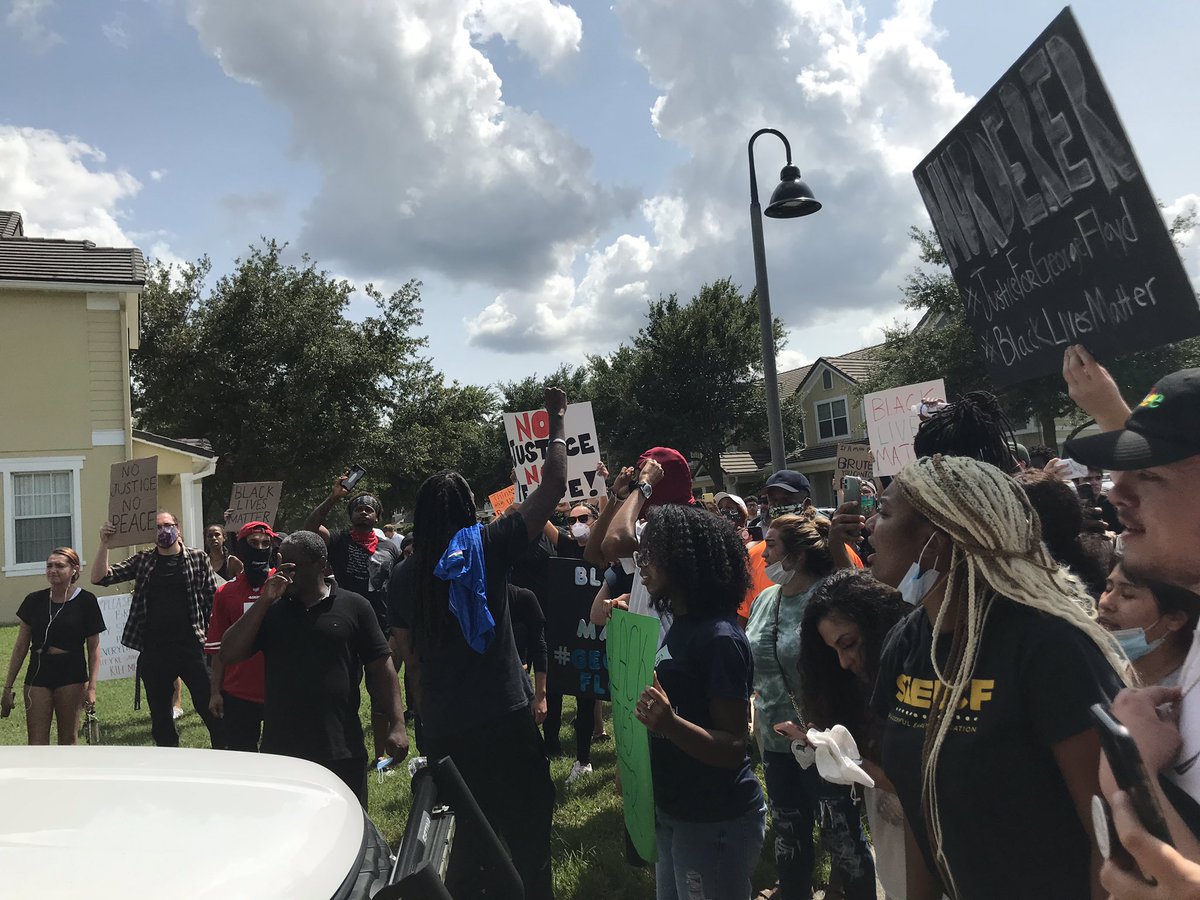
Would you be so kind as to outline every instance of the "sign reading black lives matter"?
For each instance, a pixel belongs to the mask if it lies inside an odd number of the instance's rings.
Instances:
[[[548,689],[553,692],[587,698],[608,699],[609,685],[606,646],[606,626],[596,626],[590,622],[591,605],[602,582],[596,569],[583,561],[562,557],[548,559],[548,591],[546,615],[546,636],[548,655]]]
[[[1200,308],[1151,191],[1071,11],[1064,9],[1000,80],[914,170],[914,176],[964,300],[967,317],[981,343],[992,379],[1000,386],[1061,370],[1063,349],[1078,342],[1100,357],[1155,347],[1200,333]]]

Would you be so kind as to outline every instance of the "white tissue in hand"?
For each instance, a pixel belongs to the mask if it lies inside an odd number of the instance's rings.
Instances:
[[[836,725],[827,731],[809,730],[806,735],[809,746],[801,748],[812,755],[810,762],[806,763],[797,750],[798,741],[793,743],[793,753],[804,769],[814,760],[819,773],[824,780],[837,784],[859,784],[873,788],[875,782],[861,767],[861,758],[856,743],[848,730],[843,725]]]
[[[791,750],[796,760],[803,769],[808,769],[816,760],[816,749],[809,744],[804,743],[798,740],[791,741]]]

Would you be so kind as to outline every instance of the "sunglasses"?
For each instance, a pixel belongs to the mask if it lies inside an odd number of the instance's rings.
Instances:
[[[567,516],[567,521],[574,523],[578,522],[583,523],[590,521],[591,515],[586,513],[576,516]]]

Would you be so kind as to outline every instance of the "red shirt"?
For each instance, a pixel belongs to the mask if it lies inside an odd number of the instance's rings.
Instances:
[[[251,586],[242,572],[233,580],[219,587],[215,593],[205,648],[206,653],[215,654],[220,650],[222,636],[229,627],[240,618],[253,602],[259,598],[261,589]],[[258,652],[245,661],[225,667],[222,691],[244,700],[260,704],[264,702],[264,662],[262,653]]]

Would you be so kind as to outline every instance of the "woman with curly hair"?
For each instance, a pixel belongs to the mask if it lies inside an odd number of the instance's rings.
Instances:
[[[736,612],[749,586],[746,548],[730,523],[699,508],[667,504],[652,511],[634,558],[656,610],[674,617],[657,655],[653,684],[641,696],[635,713],[650,732],[651,766],[657,814],[657,900],[676,900],[696,896],[719,898],[748,897],[765,833],[766,813],[762,792],[749,763],[747,732],[753,665],[749,643],[737,623]]]
[[[800,628],[799,678],[801,704],[810,723],[822,731],[839,724],[849,729],[863,757],[862,766],[875,781],[875,786],[865,792],[877,876],[889,900],[901,900],[905,897],[904,816],[898,799],[878,763],[883,720],[870,709],[870,696],[878,674],[884,641],[891,628],[912,610],[895,589],[877,581],[866,571],[850,569],[837,572],[821,582],[806,606]]]
[[[1038,516],[1022,488],[997,468],[972,459],[937,455],[906,465],[885,491],[879,511],[871,521],[874,575],[920,606],[888,636],[871,706],[885,722],[881,765],[901,800],[914,840],[907,855],[908,900],[948,896],[972,899],[1074,900],[1100,895],[1098,858],[1091,839],[1091,798],[1098,790],[1099,742],[1089,714],[1090,705],[1109,701],[1121,687],[1127,661],[1107,632],[1097,623],[1095,605],[1081,583],[1053,561],[1043,544]]]
[[[800,702],[801,688],[797,676],[802,659],[801,620],[812,595],[833,571],[828,520],[806,512],[773,518],[765,537],[766,576],[775,583],[761,592],[753,603],[746,633],[753,653],[756,734],[762,754],[770,814],[775,834],[775,859],[779,877],[779,900],[807,900],[812,897],[815,860],[813,830],[820,814],[822,843],[831,854],[831,883],[838,884],[847,900],[875,900],[875,870],[858,811],[847,786],[824,782],[815,767],[803,768],[790,750],[791,738],[784,733],[788,722],[807,723],[812,718]]]
[[[1060,478],[1041,470],[1026,470],[1013,477],[1021,485],[1038,515],[1041,525],[1042,539],[1055,562],[1068,568],[1084,585],[1093,598],[1098,600],[1105,589],[1106,576],[1111,567],[1113,542],[1103,535],[1084,531],[1084,508],[1074,489]]]

